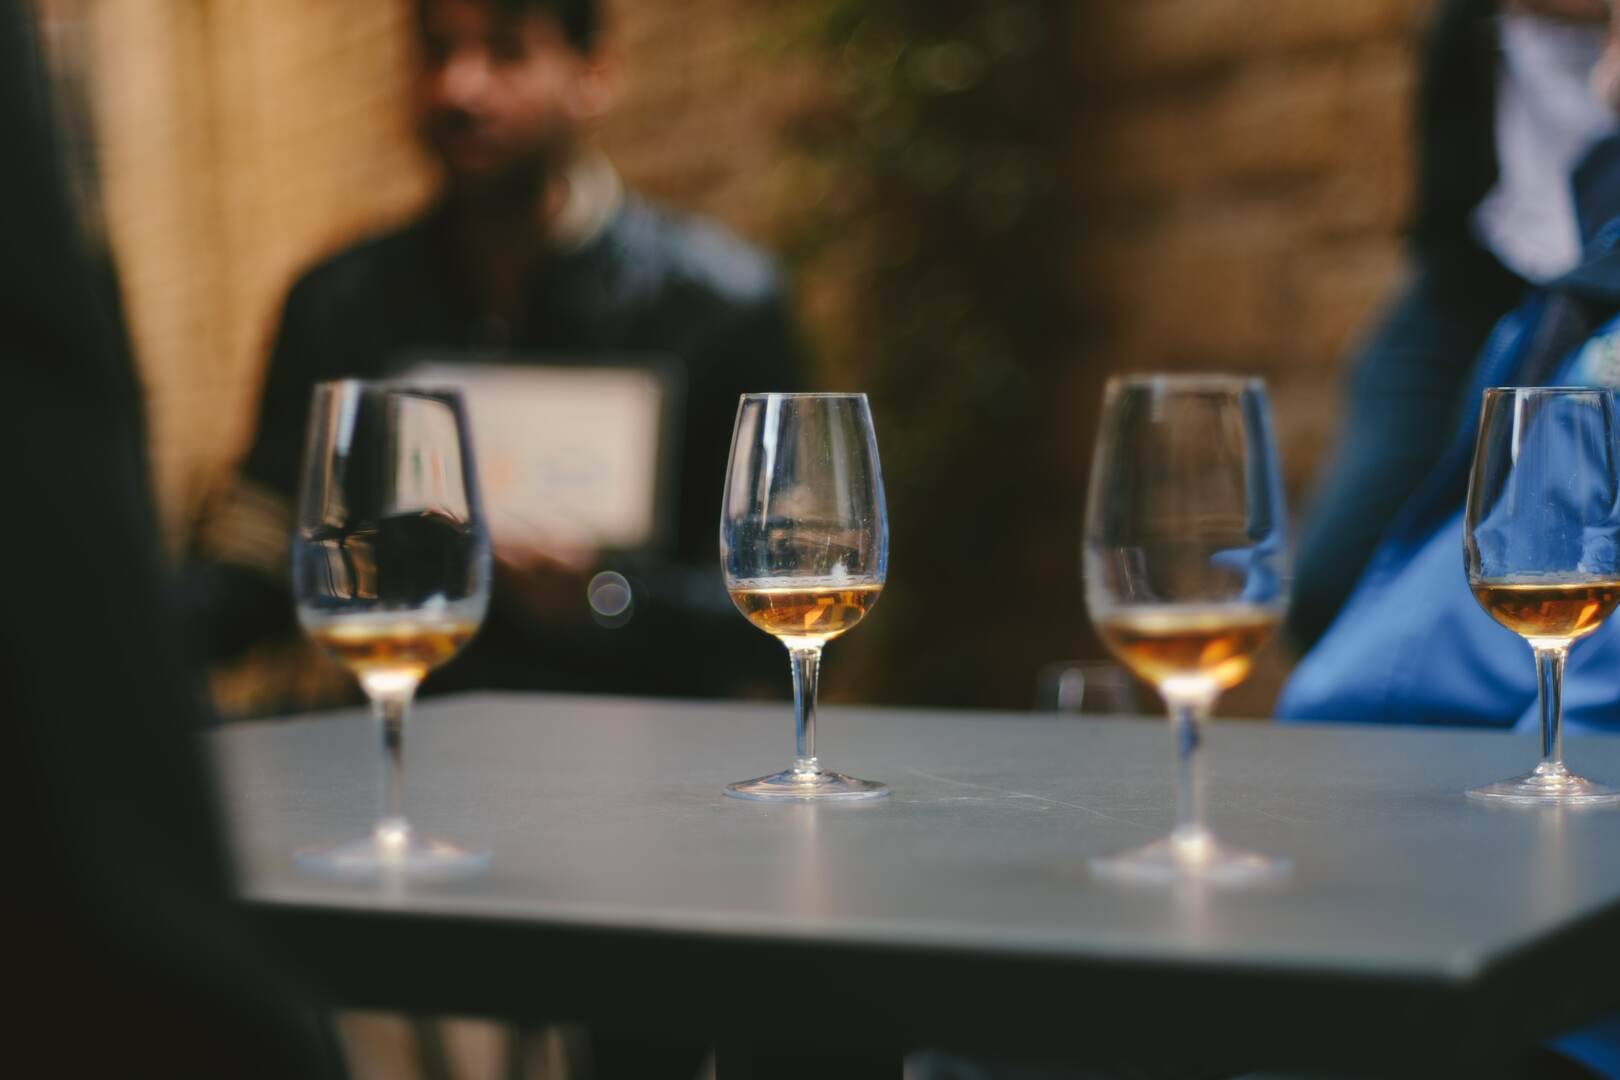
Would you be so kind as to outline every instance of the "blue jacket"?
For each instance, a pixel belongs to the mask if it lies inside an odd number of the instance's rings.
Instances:
[[[1472,411],[1453,434],[1452,445],[1391,525],[1343,609],[1318,644],[1299,662],[1278,703],[1277,714],[1285,719],[1510,727],[1536,723],[1534,673],[1523,641],[1482,612],[1469,590],[1463,565],[1462,515],[1478,415]],[[1604,250],[1558,283],[1531,291],[1523,304],[1497,324],[1474,369],[1472,396],[1493,385],[1620,385],[1620,216],[1595,240]],[[1566,672],[1564,707],[1570,730],[1620,730],[1620,620],[1612,620],[1573,648]],[[1615,142],[1614,164],[1620,181],[1620,141]]]

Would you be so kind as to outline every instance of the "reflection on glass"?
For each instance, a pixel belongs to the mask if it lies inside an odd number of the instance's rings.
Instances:
[[[728,786],[727,794],[752,799],[870,799],[888,794],[886,786],[822,769],[815,748],[817,682],[823,645],[854,627],[876,602],[886,578],[888,541],[884,493],[869,408],[864,394],[761,394],[743,396],[735,423],[720,531],[721,558],[727,587],[736,606],[755,626],[779,639],[788,649],[792,663],[797,737],[794,764],[782,772]]]
[[[1572,775],[1562,761],[1561,690],[1565,662],[1572,644],[1595,631],[1620,602],[1620,458],[1614,396],[1607,390],[1576,388],[1497,388],[1485,390],[1465,516],[1465,562],[1470,586],[1479,605],[1499,623],[1525,639],[1533,653],[1537,675],[1542,760],[1530,774],[1468,790],[1470,797],[1519,804],[1620,804],[1620,790]]]
[[[1037,674],[1035,711],[1045,713],[1111,715],[1136,715],[1144,712],[1135,681],[1123,667],[1112,662],[1071,660],[1045,665]]]
[[[382,810],[371,834],[333,847],[299,852],[299,864],[314,871],[353,877],[454,875],[481,868],[488,856],[419,834],[405,817],[403,740],[406,715],[418,685],[428,672],[449,660],[474,636],[483,618],[489,593],[489,554],[462,405],[455,392],[348,381],[319,385],[314,394],[292,561],[293,585],[300,621],[307,633],[356,676],[372,704],[383,745]]]
[[[1095,871],[1115,877],[1164,883],[1189,878],[1232,885],[1275,876],[1287,863],[1218,843],[1206,823],[1205,724],[1218,695],[1247,678],[1257,652],[1273,634],[1286,604],[1283,501],[1264,388],[1256,378],[1149,376],[1109,381],[1088,496],[1083,553],[1087,606],[1102,639],[1123,665],[1158,689],[1168,708],[1177,755],[1176,824],[1169,836],[1142,849],[1092,861]]]

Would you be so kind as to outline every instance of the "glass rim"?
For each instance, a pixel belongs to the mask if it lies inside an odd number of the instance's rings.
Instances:
[[[762,401],[774,399],[829,399],[866,400],[867,396],[866,392],[753,392],[740,395],[740,401]]]
[[[313,385],[312,394],[337,393],[351,386],[365,390],[388,391],[437,396],[446,396],[461,400],[464,394],[459,386],[441,382],[417,382],[407,379],[371,379],[350,377],[348,378],[320,380]]]
[[[1143,373],[1127,373],[1111,375],[1107,382],[1107,389],[1146,389],[1169,385],[1177,388],[1239,390],[1257,387],[1264,390],[1266,384],[1263,376],[1214,373],[1147,372]]]
[[[1615,391],[1610,387],[1595,386],[1567,385],[1563,386],[1495,386],[1484,389],[1483,396],[1524,395],[1612,395]]]

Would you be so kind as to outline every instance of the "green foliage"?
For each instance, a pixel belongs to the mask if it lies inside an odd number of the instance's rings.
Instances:
[[[782,46],[815,64],[822,94],[796,117],[790,134],[797,151],[788,200],[788,253],[806,290],[832,297],[816,328],[822,382],[834,389],[865,389],[873,400],[889,497],[893,554],[889,588],[878,614],[833,667],[861,664],[860,696],[917,703],[1028,706],[1038,663],[1060,654],[1061,643],[1033,639],[1044,631],[1027,609],[1061,596],[1070,620],[1080,621],[1074,559],[1068,558],[1044,598],[1029,595],[1053,569],[1028,565],[1024,557],[1055,499],[1077,504],[1079,490],[1055,490],[1044,423],[1074,345],[1069,266],[1077,235],[1066,190],[1074,0],[797,0]]]

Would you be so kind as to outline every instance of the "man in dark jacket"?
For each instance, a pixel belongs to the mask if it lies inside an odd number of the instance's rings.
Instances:
[[[211,660],[292,628],[284,552],[311,387],[321,379],[396,375],[420,357],[585,364],[653,353],[673,360],[683,387],[675,434],[673,540],[660,549],[612,554],[496,539],[497,585],[485,631],[433,684],[718,695],[746,682],[776,685],[779,656],[729,607],[716,566],[719,501],[737,398],[742,392],[797,389],[799,366],[780,284],[769,260],[713,225],[668,214],[624,191],[612,166],[588,147],[583,133],[612,102],[613,81],[593,0],[422,0],[418,7],[421,52],[416,110],[424,140],[443,167],[446,193],[422,218],[328,259],[298,280],[287,299],[267,378],[256,436],[234,489],[201,533],[202,566],[191,576],[191,595]],[[606,571],[617,589],[608,620],[588,605],[586,584]]]
[[[3,562],[10,571],[0,598],[0,632],[6,664],[3,707],[8,879],[3,909],[8,977],[14,988],[0,1070],[15,1075],[154,1075],[178,1077],[323,1077],[341,1070],[333,1044],[314,1005],[265,952],[231,898],[229,872],[197,733],[203,722],[164,583],[139,440],[135,381],[81,251],[45,116],[47,101],[22,17],[26,5],[0,4],[0,143],[8,152],[0,183],[6,242],[0,247],[0,395],[7,411],[0,438],[10,519]]]

